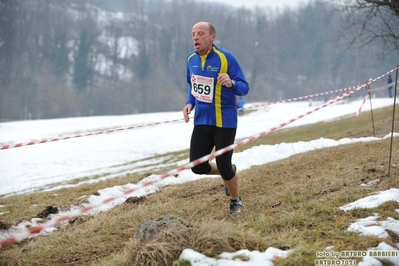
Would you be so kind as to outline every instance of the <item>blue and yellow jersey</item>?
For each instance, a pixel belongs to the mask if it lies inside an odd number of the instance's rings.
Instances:
[[[188,96],[186,104],[192,104],[195,108],[194,121],[194,125],[208,125],[229,128],[237,128],[237,117],[236,96],[243,96],[247,94],[249,90],[249,86],[246,80],[243,72],[236,58],[228,51],[221,49],[214,45],[212,50],[208,54],[201,56],[196,52],[189,54],[187,58],[187,82],[189,83]],[[217,79],[219,73],[227,73],[237,84],[232,88],[228,88],[220,84]]]

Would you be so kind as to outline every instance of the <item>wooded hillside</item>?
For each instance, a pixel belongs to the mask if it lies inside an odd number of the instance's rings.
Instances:
[[[95,115],[113,115],[176,110],[180,110],[185,103],[187,86],[185,79],[185,60],[188,53],[193,50],[191,39],[191,28],[194,23],[205,20],[213,23],[217,30],[217,45],[233,52],[241,63],[251,87],[246,101],[273,101],[361,84],[370,78],[381,74],[397,66],[397,58],[392,57],[381,60],[367,50],[345,50],[336,33],[343,28],[345,14],[337,10],[331,3],[313,3],[302,6],[297,10],[282,10],[278,12],[266,9],[248,10],[188,0],[120,0],[116,1],[92,0],[83,2],[78,0],[64,1],[36,0],[25,1],[5,0],[0,3],[0,121]],[[372,45],[378,49],[378,43]]]

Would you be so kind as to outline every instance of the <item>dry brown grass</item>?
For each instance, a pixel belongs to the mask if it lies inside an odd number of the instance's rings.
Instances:
[[[270,163],[239,172],[241,183],[241,193],[246,209],[244,215],[236,219],[226,219],[228,208],[228,198],[224,195],[221,179],[213,178],[163,188],[159,193],[149,195],[140,203],[125,203],[105,213],[79,217],[75,222],[48,235],[28,239],[0,250],[0,265],[172,265],[184,248],[191,248],[215,259],[221,252],[243,249],[264,251],[267,247],[288,248],[295,250],[289,258],[276,260],[274,265],[311,265],[315,258],[315,252],[334,245],[335,250],[364,250],[382,241],[374,237],[365,237],[345,231],[352,221],[378,212],[382,218],[391,217],[399,220],[399,214],[394,211],[399,205],[392,201],[372,210],[363,209],[347,212],[340,211],[339,207],[377,191],[396,188],[399,174],[399,141],[397,137],[394,142],[391,178],[387,178],[390,140],[385,140],[345,145],[299,154],[286,159]],[[0,223],[10,225],[33,218],[47,206],[67,207],[79,204],[84,196],[90,195],[102,188],[138,181],[141,177],[137,175],[54,192],[39,193],[0,199],[0,205],[8,205],[0,211],[10,210],[0,217]],[[276,132],[238,149],[245,149],[250,145],[271,144],[301,140],[305,141],[322,137],[336,139],[347,137],[364,137],[373,135],[370,117],[367,113],[360,117],[347,119]],[[187,230],[168,230],[144,243],[134,243],[133,235],[141,222],[165,217],[170,214],[177,215],[188,220],[193,226]],[[385,108],[374,112],[376,136],[381,138],[391,130],[392,108]],[[398,236],[392,232],[391,238],[383,240],[392,245],[398,242]],[[359,184],[376,179],[380,180],[376,185],[365,187]],[[175,265],[189,265],[182,262],[175,262]]]

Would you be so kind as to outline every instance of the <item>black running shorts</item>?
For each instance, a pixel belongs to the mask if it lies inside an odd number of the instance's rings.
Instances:
[[[234,143],[236,132],[236,128],[222,128],[214,126],[202,125],[194,126],[192,134],[190,148],[190,162],[212,153],[214,146],[216,151],[229,146]],[[234,177],[235,175],[231,162],[233,151],[232,150],[216,157],[216,163],[219,171],[223,179],[228,181]],[[211,167],[208,161],[191,168],[195,174],[207,174],[211,171]]]

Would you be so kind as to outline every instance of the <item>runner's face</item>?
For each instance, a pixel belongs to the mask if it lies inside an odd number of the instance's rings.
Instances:
[[[200,55],[204,55],[205,54],[210,50],[212,49],[212,44],[216,37],[216,35],[210,33],[209,25],[206,23],[198,23],[193,26],[192,31],[192,36],[193,44],[195,49]]]

